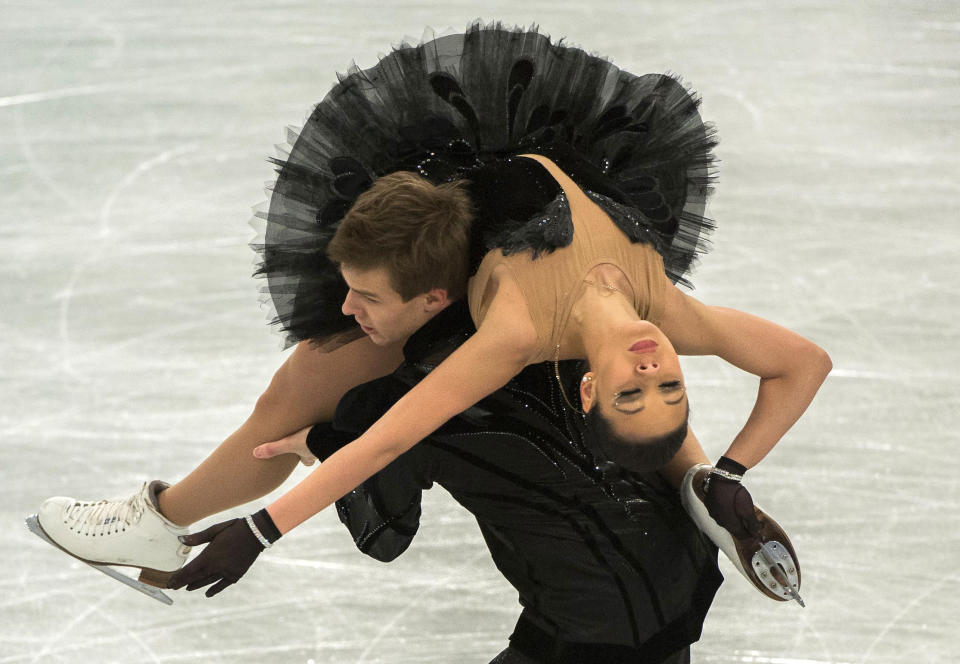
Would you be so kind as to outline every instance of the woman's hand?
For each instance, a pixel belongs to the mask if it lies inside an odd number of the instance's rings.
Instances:
[[[312,427],[310,426],[279,440],[262,444],[254,449],[253,454],[257,459],[269,459],[282,454],[297,454],[302,464],[306,466],[311,466],[317,462],[317,457],[311,453],[307,445],[307,436]]]
[[[747,469],[741,464],[725,456],[720,458],[707,477],[705,488],[704,503],[711,517],[734,537],[740,540],[758,538],[761,530],[761,525],[757,517],[752,497],[741,481]]]
[[[183,543],[190,546],[207,545],[200,554],[171,577],[168,588],[177,590],[185,587],[189,592],[213,584],[205,593],[208,598],[217,594],[240,579],[250,567],[264,548],[244,519],[238,518],[216,524],[200,532],[181,537]]]
[[[735,538],[740,540],[758,537],[762,526],[756,516],[752,498],[748,490],[738,481],[731,480],[714,475],[710,475],[704,503],[711,517]]]

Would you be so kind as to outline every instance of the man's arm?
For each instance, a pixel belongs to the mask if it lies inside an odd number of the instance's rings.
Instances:
[[[421,496],[423,490],[431,487],[429,456],[416,448],[404,454],[352,491],[337,501],[336,506],[340,520],[349,530],[359,550],[381,562],[391,562],[408,548],[419,527]],[[321,423],[310,429],[305,442],[310,451],[322,462],[334,452],[354,439],[358,433],[339,430],[331,423]],[[365,385],[346,396],[345,403],[350,408],[356,403],[368,413],[373,404],[363,402],[364,394],[371,397],[381,390],[390,387],[383,384],[388,378]]]

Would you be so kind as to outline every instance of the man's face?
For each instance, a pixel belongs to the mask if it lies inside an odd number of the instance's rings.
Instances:
[[[445,293],[440,303],[434,291],[418,295],[406,301],[393,289],[388,272],[383,268],[360,270],[342,264],[341,273],[349,288],[348,293],[342,306],[342,312],[346,315],[355,317],[356,321],[375,344],[383,346],[404,342],[446,304]]]

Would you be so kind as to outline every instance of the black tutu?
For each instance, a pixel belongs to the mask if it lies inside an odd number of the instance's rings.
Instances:
[[[378,177],[400,170],[415,171],[435,183],[466,177],[478,212],[474,231],[473,270],[489,249],[549,251],[568,244],[573,230],[563,196],[543,195],[544,187],[521,187],[517,171],[530,172],[534,161],[510,158],[530,151],[550,157],[603,208],[632,241],[652,242],[662,255],[670,280],[689,286],[684,276],[698,254],[705,252],[712,223],[703,215],[712,180],[714,132],[698,115],[699,100],[674,77],[663,74],[634,75],[597,56],[552,40],[536,31],[475,23],[464,33],[445,35],[415,46],[402,44],[368,70],[352,67],[315,108],[299,134],[289,132],[290,156],[275,161],[279,169],[267,210],[256,215],[267,222],[254,246],[262,258],[256,274],[267,279],[264,291],[273,307],[272,322],[281,328],[289,345],[308,339],[327,349],[363,335],[356,322],[339,311],[348,288],[325,251],[340,221],[356,199]]]

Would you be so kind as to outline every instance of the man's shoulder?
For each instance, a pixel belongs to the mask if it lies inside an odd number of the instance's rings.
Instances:
[[[422,363],[430,358],[437,363],[462,344],[475,330],[466,301],[459,300],[453,302],[430,319],[408,339],[403,349],[403,353],[405,364],[413,364]]]

